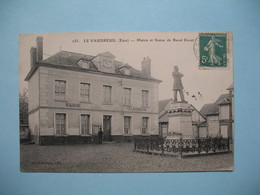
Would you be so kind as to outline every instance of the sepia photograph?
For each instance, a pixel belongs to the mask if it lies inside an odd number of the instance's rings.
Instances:
[[[234,94],[232,32],[83,32],[81,33],[51,33],[19,34],[19,85],[20,143],[20,172],[103,173],[166,172],[234,171]]]

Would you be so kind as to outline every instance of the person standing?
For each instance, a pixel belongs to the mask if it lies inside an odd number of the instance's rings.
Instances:
[[[99,129],[98,136],[98,140],[99,144],[102,144],[103,136],[103,131],[101,130],[101,126]]]

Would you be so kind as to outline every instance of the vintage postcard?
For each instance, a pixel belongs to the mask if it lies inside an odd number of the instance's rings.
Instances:
[[[22,172],[93,172],[97,173],[118,172],[182,172],[205,171],[234,171],[234,99],[232,37],[232,32],[87,32],[81,33],[20,34],[19,41],[19,53],[20,87],[19,92],[20,114],[20,168]]]

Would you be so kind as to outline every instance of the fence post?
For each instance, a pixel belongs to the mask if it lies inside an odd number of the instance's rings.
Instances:
[[[198,139],[198,154],[200,154],[201,150],[201,141],[199,137]]]
[[[182,157],[182,149],[183,145],[182,136],[180,139],[180,154]]]
[[[147,148],[147,152],[149,152],[149,140],[147,140],[146,144]]]
[[[162,152],[163,155],[164,153],[164,139],[161,139]]]
[[[227,138],[227,143],[228,151],[230,151],[230,140],[231,139]]]

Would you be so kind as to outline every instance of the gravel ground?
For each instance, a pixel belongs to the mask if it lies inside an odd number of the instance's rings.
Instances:
[[[223,154],[208,156],[192,157],[183,159],[178,157],[169,157],[145,154],[134,152],[132,151],[133,147],[133,143],[107,143],[100,145],[72,145],[52,146],[20,145],[20,160],[21,158],[20,166],[22,172],[168,172],[191,171],[214,171],[233,170],[233,153]]]

